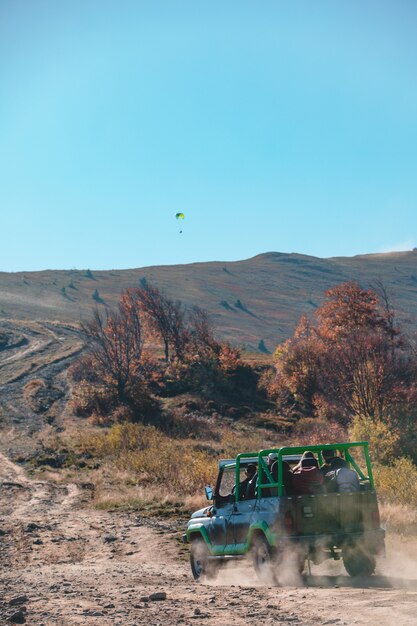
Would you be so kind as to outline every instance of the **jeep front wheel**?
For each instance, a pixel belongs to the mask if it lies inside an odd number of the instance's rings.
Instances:
[[[205,542],[202,538],[196,538],[191,542],[190,557],[190,563],[193,576],[196,581],[200,581],[203,577],[210,578],[215,578],[217,571],[216,563],[209,559],[210,554],[207,546]]]
[[[258,534],[255,538],[252,544],[251,552],[253,564],[256,572],[260,580],[266,583],[276,582],[275,577],[273,556],[273,552],[269,544],[264,536]]]

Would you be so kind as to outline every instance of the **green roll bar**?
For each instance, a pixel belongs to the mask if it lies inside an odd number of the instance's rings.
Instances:
[[[374,489],[374,483],[370,458],[369,453],[369,443],[365,441],[358,442],[301,446],[265,449],[255,453],[242,453],[237,455],[236,460],[236,486],[235,495],[236,503],[239,499],[239,489],[241,460],[257,457],[258,467],[257,498],[259,499],[262,495],[262,490],[268,488],[274,488],[278,490],[278,495],[283,496],[282,471],[282,461],[284,456],[302,454],[307,451],[316,452],[318,455],[320,463],[323,463],[322,451],[327,450],[333,450],[344,456],[346,460],[356,471],[362,480],[369,480],[371,488]],[[351,448],[363,448],[364,452],[367,470],[367,477],[362,471],[350,453]],[[264,459],[270,453],[277,453],[278,471],[277,481],[274,480]]]

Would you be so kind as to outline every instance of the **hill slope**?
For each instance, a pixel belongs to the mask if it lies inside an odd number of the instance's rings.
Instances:
[[[417,250],[403,252],[323,259],[299,254],[267,253],[239,262],[216,262],[92,272],[75,270],[10,273],[0,273],[0,320],[11,319],[69,322],[77,323],[81,319],[87,319],[94,305],[102,307],[115,305],[122,289],[136,287],[144,277],[164,290],[171,296],[182,300],[189,305],[198,304],[209,311],[219,335],[235,343],[256,349],[260,340],[264,340],[268,350],[273,350],[277,343],[290,335],[301,313],[311,313],[321,302],[324,291],[335,284],[352,279],[367,287],[380,278],[393,294],[395,305],[403,321],[414,327],[416,320],[417,290]]]

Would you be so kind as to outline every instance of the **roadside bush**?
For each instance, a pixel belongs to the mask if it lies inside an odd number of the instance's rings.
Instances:
[[[98,379],[96,371],[92,357],[88,355],[84,355],[71,364],[68,371],[69,372],[69,376],[72,381],[77,383],[86,381],[93,382],[97,381]]]
[[[239,361],[237,354],[231,347],[226,345],[221,348],[218,358],[203,360],[194,360],[186,362],[173,362],[167,365],[164,377],[159,379],[159,393],[166,397],[170,397],[189,392],[198,392],[199,396],[207,400],[215,399],[230,403],[238,404],[255,402],[259,396],[258,384],[259,376],[257,371],[252,367]]]
[[[114,425],[105,433],[99,433],[84,439],[81,446],[84,451],[105,459],[111,460],[118,469],[134,473],[141,484],[151,486],[169,486],[173,493],[192,494],[201,489],[217,475],[217,460],[204,451],[194,449],[190,446],[169,438],[154,427],[141,424],[124,423]]]
[[[373,460],[381,464],[389,464],[400,455],[400,435],[398,431],[385,421],[364,416],[355,416],[352,421],[349,431],[349,436],[352,441],[369,441],[371,453]]]
[[[258,390],[270,400],[274,402],[280,414],[287,416],[292,416],[295,412],[298,416],[302,416],[294,396],[285,382],[282,376],[278,375],[273,367],[269,366],[262,369],[258,383]]]
[[[379,497],[385,501],[415,507],[417,507],[417,468],[410,459],[402,457],[395,460],[391,466],[379,465],[375,465],[373,469],[375,482]]]
[[[355,414],[388,421],[393,418],[393,408],[400,405],[416,406],[417,394],[414,390],[417,371],[417,354],[412,344],[398,326],[387,292],[382,284],[377,285],[377,290],[365,289],[352,281],[330,288],[325,294],[325,300],[315,311],[313,318],[302,317],[295,328],[293,336],[278,347],[274,354],[276,373],[275,381],[269,380],[267,386],[272,398],[276,398],[278,411],[283,412],[293,407],[305,416],[331,417],[346,425]],[[408,415],[416,415],[413,409]]]
[[[69,402],[69,406],[75,415],[79,417],[102,416],[108,416],[117,404],[117,396],[114,390],[110,387],[98,384],[98,382],[92,383],[87,380],[80,380],[73,388],[71,398]]]

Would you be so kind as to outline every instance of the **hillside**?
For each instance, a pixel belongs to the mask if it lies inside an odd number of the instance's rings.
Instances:
[[[273,350],[277,343],[290,335],[299,316],[304,313],[311,313],[320,302],[326,289],[340,282],[353,279],[366,286],[381,278],[391,292],[402,320],[413,326],[416,320],[417,286],[417,251],[413,251],[323,259],[299,254],[267,253],[239,262],[216,262],[169,266],[159,266],[125,270],[94,271],[82,270],[0,273],[0,320],[33,320],[77,323],[81,319],[87,319],[93,306],[114,306],[122,289],[136,287],[144,277],[166,291],[170,296],[181,299],[188,305],[197,304],[210,312],[219,336],[239,345],[245,345],[255,350],[262,339],[269,350]]]
[[[415,532],[417,516],[412,504],[414,475],[385,467],[395,479],[395,499],[385,501],[381,483],[381,520],[387,528],[387,559],[379,559],[376,576],[354,579],[347,577],[341,561],[313,564],[303,576],[293,572],[277,586],[260,586],[250,562],[229,563],[217,579],[194,586],[187,561],[188,549],[180,540],[189,513],[206,504],[202,485],[215,483],[218,456],[229,458],[242,450],[258,450],[308,440],[346,440],[345,428],[330,423],[317,432],[309,419],[298,422],[299,431],[266,400],[248,407],[241,414],[223,401],[216,387],[216,401],[206,400],[200,391],[157,396],[161,420],[151,424],[116,423],[111,428],[77,415],[71,400],[78,383],[68,373],[68,367],[84,348],[77,321],[87,318],[95,302],[100,308],[115,304],[121,289],[137,286],[143,277],[189,304],[198,304],[209,309],[218,333],[236,343],[255,347],[262,338],[270,350],[290,333],[300,313],[315,311],[327,287],[352,278],[367,286],[380,278],[393,293],[402,318],[414,328],[417,291],[417,252],[333,259],[271,253],[236,263],[210,263],[107,272],[57,271],[0,275],[0,438],[0,559],[5,565],[5,592],[0,600],[0,622],[79,624],[100,616],[100,624],[144,623],[187,624],[209,617],[211,624],[255,624],[263,615],[265,623],[311,624],[330,614],[329,622],[342,624],[347,612],[356,624],[414,624],[417,598]]]

